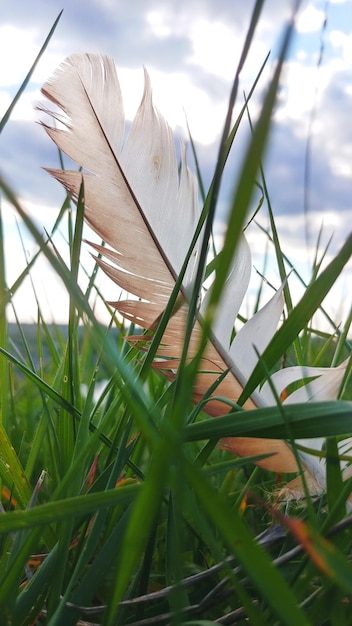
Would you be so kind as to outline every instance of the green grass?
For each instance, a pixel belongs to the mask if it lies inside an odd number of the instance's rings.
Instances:
[[[111,325],[105,328],[96,320],[91,298],[104,301],[98,287],[98,267],[94,267],[84,292],[78,285],[84,206],[80,198],[75,212],[67,199],[59,210],[54,228],[66,229],[70,262],[68,266],[38,230],[4,180],[0,188],[38,244],[38,256],[44,256],[65,285],[71,299],[66,326],[49,325],[39,307],[35,338],[22,323],[12,299],[35,264],[30,262],[12,286],[6,283],[3,232],[0,228],[0,387],[1,391],[0,474],[3,513],[0,517],[0,613],[4,626],[98,624],[109,626],[125,624],[251,624],[255,626],[349,625],[352,621],[351,595],[352,571],[350,560],[352,525],[346,504],[351,492],[351,479],[343,482],[338,462],[338,441],[350,434],[351,398],[348,367],[340,400],[243,411],[239,404],[226,415],[212,420],[191,402],[197,362],[209,336],[213,319],[257,181],[261,186],[271,209],[261,166],[283,62],[292,32],[289,26],[283,40],[280,58],[243,160],[242,171],[231,202],[223,252],[216,263],[217,283],[204,318],[202,346],[191,365],[184,359],[172,384],[157,374],[151,366],[163,331],[174,306],[172,301],[162,317],[147,356],[128,346],[126,335],[134,333],[111,313]],[[319,248],[301,302],[293,304],[288,282],[284,290],[288,316],[261,357],[243,392],[243,402],[285,355],[286,362],[320,366],[336,365],[351,354],[350,317],[341,328],[332,327],[331,334],[316,331],[309,321],[330,290],[352,254],[351,236],[330,264],[322,271]],[[279,507],[276,494],[290,478],[269,473],[254,464],[255,458],[237,458],[215,445],[225,436],[271,437],[282,439],[326,436],[327,492],[315,497],[307,494],[304,503],[287,500]],[[205,198],[202,221],[210,238],[221,178],[247,104],[233,125],[230,112],[237,95],[239,74],[252,40],[262,3],[257,2],[234,84],[213,181]],[[291,268],[275,230],[275,218],[272,212],[270,238],[283,279]],[[207,259],[204,246],[199,272],[190,303],[190,320],[185,339],[186,347]],[[6,312],[11,305],[17,317],[16,341],[9,333]]]

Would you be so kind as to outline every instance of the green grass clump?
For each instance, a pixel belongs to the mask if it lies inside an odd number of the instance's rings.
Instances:
[[[12,299],[35,266],[35,258],[9,289],[6,281],[3,233],[0,229],[0,398],[1,404],[0,449],[1,510],[0,521],[0,613],[3,626],[98,624],[109,626],[125,624],[237,624],[302,626],[319,624],[348,625],[352,623],[351,594],[352,585],[350,496],[351,479],[343,480],[338,460],[338,442],[350,434],[351,398],[348,367],[340,400],[244,411],[240,405],[227,415],[211,420],[191,403],[196,367],[183,359],[174,382],[165,381],[152,367],[153,357],[173,305],[168,306],[146,356],[129,346],[125,336],[134,332],[116,317],[99,292],[97,265],[90,273],[85,290],[78,285],[84,206],[80,198],[75,212],[66,198],[53,228],[67,229],[70,265],[45,240],[3,179],[0,188],[38,244],[37,258],[44,256],[65,285],[70,299],[67,324],[61,327],[46,322],[39,306],[35,333],[22,324]],[[292,303],[288,282],[284,290],[288,316],[268,346],[243,391],[242,403],[284,357],[286,363],[326,366],[335,365],[350,355],[350,317],[342,328],[332,328],[331,334],[316,331],[309,320],[320,306],[352,254],[352,237],[323,271],[318,253],[302,299],[296,306]],[[277,494],[291,477],[273,475],[256,466],[253,458],[236,458],[216,445],[220,437],[235,436],[286,438],[326,437],[327,492],[307,495],[304,500],[279,503]],[[232,198],[222,255],[217,262],[217,281],[204,322],[204,345],[210,333],[213,312],[219,300],[257,181],[266,190],[264,175],[260,165],[267,138],[281,71],[293,28],[290,24],[285,34],[278,63],[243,162],[242,172]],[[252,40],[262,3],[257,1],[234,83],[213,182],[205,199],[202,226],[210,238],[221,178],[247,102],[234,125],[230,121],[240,73]],[[205,245],[191,303],[185,346],[189,339],[207,258]],[[271,211],[271,239],[283,280],[290,267],[282,251]],[[98,323],[93,308],[101,300],[112,318],[107,328]],[[16,334],[9,331],[6,312],[11,305],[17,318]],[[11,111],[3,118],[2,129]]]

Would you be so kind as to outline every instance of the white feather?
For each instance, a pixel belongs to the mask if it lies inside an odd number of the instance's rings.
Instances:
[[[43,94],[64,112],[64,116],[42,109],[66,125],[64,129],[45,126],[47,132],[60,149],[83,168],[84,172],[74,171],[48,170],[76,199],[84,181],[85,219],[109,247],[94,245],[95,250],[104,256],[98,262],[113,281],[140,299],[115,302],[116,309],[128,319],[147,329],[152,329],[166,306],[194,234],[199,215],[197,181],[186,165],[185,149],[181,146],[181,166],[179,174],[173,134],[166,121],[153,105],[149,78],[146,72],[143,99],[126,138],[122,97],[114,63],[110,58],[92,54],[82,54],[68,57],[42,89]],[[248,285],[251,266],[249,247],[243,235],[237,251],[214,324],[214,340],[207,343],[194,390],[194,401],[200,400],[218,377],[230,367],[230,371],[218,387],[215,393],[236,402],[257,359],[254,347],[261,352],[273,336],[281,314],[283,304],[281,288],[257,315],[245,325],[230,347],[233,325]],[[156,367],[170,375],[170,362],[176,368],[183,349],[183,340],[187,314],[187,301],[197,261],[197,246],[189,262],[177,308],[170,319],[156,356],[171,359],[164,363],[158,359]],[[280,472],[297,471],[297,463],[289,446],[281,440],[225,439],[223,444],[237,454],[246,455],[275,452],[274,456],[261,462],[261,466]],[[335,382],[327,393],[326,381],[340,376],[340,369],[332,374],[314,370],[322,379],[311,384],[308,391],[297,392],[296,399],[313,392],[313,397],[318,400],[324,390],[329,397],[336,392]],[[301,371],[290,369],[274,375],[273,380],[281,389],[296,377],[300,377]],[[257,392],[245,403],[245,408],[253,408],[273,400],[266,386],[262,393]],[[190,342],[189,359],[196,355],[202,330],[197,320]],[[204,408],[210,415],[219,415],[227,411],[220,400],[211,399]]]

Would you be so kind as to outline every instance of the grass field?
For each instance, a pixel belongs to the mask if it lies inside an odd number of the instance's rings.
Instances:
[[[0,449],[1,514],[0,519],[0,626],[40,625],[55,626],[83,625],[250,624],[254,626],[350,625],[352,621],[352,579],[351,552],[352,536],[350,459],[348,438],[352,432],[350,315],[338,329],[330,319],[331,333],[317,331],[310,321],[316,310],[325,315],[321,304],[352,257],[351,235],[328,266],[318,244],[309,282],[299,303],[291,300],[289,264],[281,247],[267,194],[261,200],[270,214],[272,244],[281,278],[285,313],[277,330],[268,328],[281,303],[279,292],[262,318],[264,329],[238,317],[231,359],[214,336],[221,332],[226,290],[236,255],[241,255],[242,227],[252,208],[253,188],[267,188],[261,167],[282,66],[293,29],[289,25],[282,43],[281,54],[244,156],[241,174],[231,202],[223,249],[209,260],[218,189],[245,107],[235,123],[230,120],[239,81],[236,75],[213,181],[206,194],[198,227],[198,262],[188,295],[180,302],[181,279],[175,283],[151,329],[142,331],[120,317],[99,291],[100,255],[83,291],[79,284],[82,224],[90,203],[82,187],[59,208],[53,230],[65,229],[70,261],[69,265],[32,222],[11,189],[1,180],[2,192],[32,236],[42,255],[65,284],[70,300],[67,322],[59,327],[44,319],[39,303],[37,325],[24,325],[11,299],[35,266],[31,261],[12,286],[6,283],[3,232],[0,228],[0,400],[1,404]],[[174,339],[177,348],[161,348],[181,310],[186,311],[184,332]],[[248,372],[236,397],[222,394],[229,375],[235,384],[237,368]],[[215,375],[205,358],[212,340],[225,365]],[[112,317],[110,327],[97,322],[92,303],[101,299]],[[282,469],[269,470],[272,441],[276,440],[283,456]],[[261,3],[257,2],[243,52],[243,62],[253,37]],[[319,437],[324,444],[310,456],[300,442]],[[204,275],[208,282],[215,269],[215,278],[198,313]],[[267,342],[256,355],[251,342],[260,342],[263,334]],[[9,325],[6,317],[9,307],[19,322]],[[2,129],[10,117],[11,108],[0,124]],[[167,368],[160,355],[172,358]],[[237,328],[247,328],[240,341]]]

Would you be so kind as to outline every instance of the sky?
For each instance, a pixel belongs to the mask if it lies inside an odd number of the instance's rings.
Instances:
[[[0,117],[5,112],[59,13],[63,9],[59,24],[28,86],[0,137],[0,172],[40,228],[51,230],[65,194],[42,167],[58,167],[57,151],[38,123],[40,116],[34,105],[43,101],[40,88],[66,56],[76,52],[96,52],[111,55],[115,60],[122,89],[127,119],[132,119],[138,105],[143,86],[143,66],[147,68],[152,80],[154,101],[173,129],[177,138],[188,141],[185,113],[195,142],[204,181],[208,186],[215,166],[218,147],[232,83],[255,1],[227,0],[84,0],[0,0]],[[285,66],[264,167],[271,202],[284,251],[307,280],[316,242],[323,224],[322,247],[333,237],[326,259],[338,250],[351,230],[352,128],[351,119],[352,77],[352,0],[309,1],[302,1],[295,28],[295,36]],[[255,119],[268,84],[285,22],[293,7],[290,1],[266,0],[248,59],[241,73],[240,95],[248,91],[268,52],[270,57],[251,105],[251,116]],[[6,258],[8,285],[12,284],[26,263],[19,232],[28,258],[35,252],[35,247],[4,198],[1,203],[6,236]],[[48,317],[61,322],[68,318],[66,296],[60,283],[45,264],[39,264],[33,277],[44,311]],[[244,120],[234,146],[222,186],[217,218],[217,231],[221,234],[234,183],[249,136],[248,122]],[[351,270],[350,266],[343,275],[329,304],[329,312],[340,324],[351,305]],[[253,268],[263,269],[266,239],[259,227],[252,223],[247,233],[253,256]],[[37,315],[35,299],[28,281],[15,300],[16,309],[24,321],[34,321]],[[270,261],[265,278],[278,287],[279,281],[277,269]],[[268,228],[267,216],[264,209],[257,217],[261,227]],[[299,298],[300,292],[292,277],[292,286]],[[243,103],[240,96],[236,111]],[[111,285],[107,297],[111,299]]]

